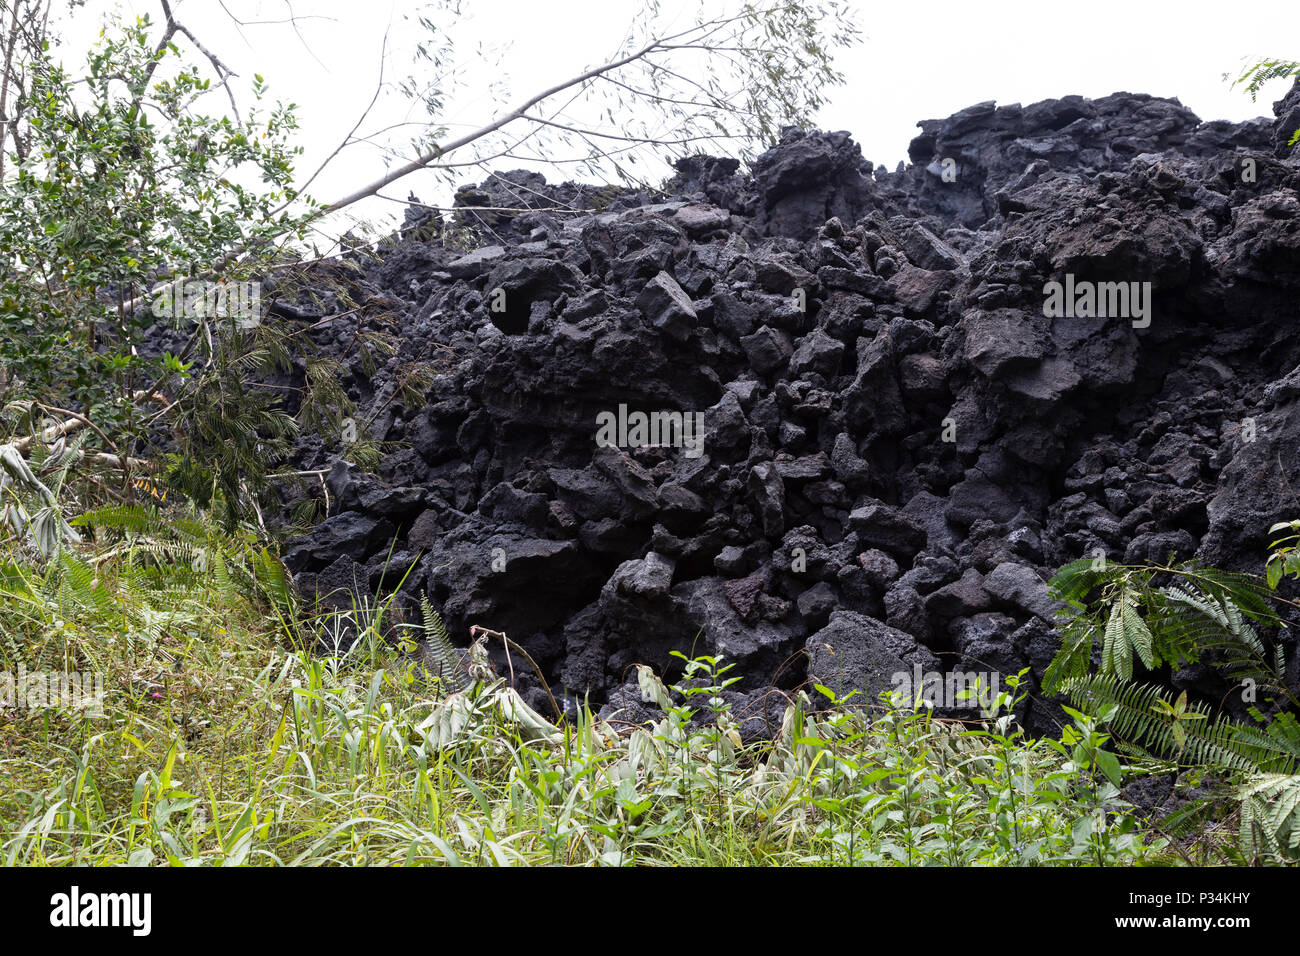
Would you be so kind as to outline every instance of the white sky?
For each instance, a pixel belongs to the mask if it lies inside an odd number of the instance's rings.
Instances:
[[[817,125],[850,131],[870,161],[893,168],[905,157],[917,120],[942,117],[982,100],[1025,103],[1072,94],[1096,97],[1122,90],[1177,97],[1203,119],[1241,120],[1270,112],[1286,85],[1275,82],[1256,103],[1221,78],[1255,55],[1300,59],[1300,4],[1295,0],[1259,0],[1233,5],[1197,1],[1093,0],[1085,5],[1019,0],[980,3],[926,0],[912,3],[856,4],[863,41],[836,60],[849,82],[833,91]],[[240,33],[221,5],[243,20],[281,20],[290,12],[286,0],[173,0],[174,13],[246,80],[256,71],[268,81],[272,95],[298,104],[305,152],[298,167],[304,178],[337,146],[374,94],[385,30],[391,27],[388,81],[407,70],[416,33],[401,17],[421,7],[418,0],[292,0],[301,38],[288,23],[249,25]],[[467,67],[468,93],[454,101],[446,120],[453,131],[481,126],[503,102],[513,102],[597,62],[614,50],[643,4],[637,0],[467,0],[465,18],[455,24],[456,50]],[[329,201],[371,181],[386,171],[383,154],[362,144],[346,150],[310,190],[315,199]],[[70,50],[85,50],[110,2],[93,2],[66,31]],[[414,176],[386,190],[403,199],[412,188],[426,201],[449,202],[450,190]],[[393,95],[362,131],[418,116]],[[356,208],[369,217],[401,215],[397,204],[374,201]],[[125,0],[123,10],[158,14],[157,0]],[[485,90],[490,82],[504,83],[510,94],[495,102]],[[686,10],[685,0],[662,0],[665,11]],[[568,178],[548,169],[548,181]],[[479,181],[483,175],[469,172],[464,181]]]

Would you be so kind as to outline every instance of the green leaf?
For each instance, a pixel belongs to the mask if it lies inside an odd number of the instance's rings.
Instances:
[[[1108,751],[1098,750],[1095,755],[1097,766],[1110,782],[1117,787],[1121,786],[1122,780],[1121,765],[1116,755]]]

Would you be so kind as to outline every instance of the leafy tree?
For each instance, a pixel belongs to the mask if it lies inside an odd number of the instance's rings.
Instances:
[[[303,214],[285,210],[298,195],[292,187],[295,121],[291,106],[262,107],[266,86],[259,76],[254,83],[255,108],[245,118],[207,115],[197,109],[213,84],[181,57],[171,23],[161,39],[151,38],[151,21],[145,17],[104,32],[80,76],[71,76],[44,49],[30,52],[25,107],[11,158],[14,167],[0,194],[0,354],[6,370],[0,391],[22,430],[38,434],[47,419],[76,415],[75,422],[50,437],[90,424],[121,470],[130,470],[132,452],[171,450],[170,482],[205,506],[219,498],[232,521],[244,496],[264,483],[268,467],[287,451],[296,426],[276,399],[251,386],[258,378],[289,370],[293,330],[270,316],[209,308],[222,286],[209,284],[175,308],[150,292],[162,278],[217,275],[228,291],[242,288],[269,269],[279,236],[302,234]],[[190,338],[176,356],[149,350],[145,331],[159,323],[158,312]],[[121,486],[128,496],[136,486],[124,476]]]

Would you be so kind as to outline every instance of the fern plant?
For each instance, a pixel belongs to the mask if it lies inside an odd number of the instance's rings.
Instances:
[[[1174,667],[1212,657],[1235,680],[1300,705],[1288,684],[1283,648],[1279,641],[1268,647],[1255,628],[1284,628],[1284,622],[1272,608],[1273,595],[1266,582],[1256,576],[1219,570],[1192,563],[1169,566],[1133,566],[1084,560],[1064,565],[1048,584],[1051,595],[1061,603],[1061,648],[1044,673],[1043,689],[1052,694],[1083,678],[1092,670],[1094,649],[1100,643],[1099,674],[1132,680],[1135,656],[1148,671],[1166,665]]]
[[[239,525],[232,531],[217,526],[210,515],[198,511],[192,506],[163,508],[151,503],[102,506],[85,512],[69,522],[75,528],[86,529],[100,546],[92,557],[96,568],[112,567],[119,574],[125,570],[146,585],[156,589],[200,593],[215,584],[216,595],[228,603],[237,593],[288,622],[295,615],[295,598],[287,570],[276,554],[261,542],[254,528]]]
[[[441,617],[431,604],[426,593],[420,599],[423,624],[419,634],[426,648],[426,667],[437,680],[440,688],[450,694],[467,690],[471,683],[460,651],[454,645]]]
[[[1060,605],[1062,646],[1044,674],[1043,688],[1049,693],[1064,692],[1082,711],[1104,715],[1113,737],[1130,753],[1221,772],[1238,779],[1241,850],[1251,858],[1300,859],[1300,724],[1295,717],[1300,701],[1290,686],[1282,640],[1265,641],[1258,629],[1281,630],[1287,625],[1273,609],[1280,572],[1265,579],[1189,563],[1171,566],[1130,566],[1084,560],[1063,566],[1048,586]],[[1134,682],[1134,658],[1147,670],[1209,660],[1240,687],[1265,693],[1270,714],[1251,706],[1253,724],[1240,722],[1156,684]]]

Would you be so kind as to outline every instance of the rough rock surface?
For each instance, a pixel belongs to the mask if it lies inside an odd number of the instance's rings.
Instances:
[[[905,169],[872,169],[848,134],[791,130],[743,176],[734,160],[683,159],[666,196],[549,185],[535,173],[508,173],[457,197],[461,205],[534,207],[481,222],[479,249],[447,249],[438,223],[414,208],[396,244],[350,255],[342,275],[365,324],[399,323],[403,348],[373,375],[350,362],[345,383],[389,452],[374,474],[362,474],[316,440],[303,443],[301,467],[329,468],[330,517],[286,554],[305,594],[379,586],[385,565],[413,565],[400,600],[428,592],[458,635],[473,623],[503,630],[527,648],[566,698],[623,708],[633,662],[672,672],[671,650],[723,653],[738,666],[737,709],[761,725],[770,686],[787,689],[819,675],[875,692],[889,686],[889,667],[1032,669],[1037,677],[1054,652],[1045,582],[1060,563],[1098,553],[1129,561],[1193,555],[1227,567],[1258,569],[1270,522],[1300,514],[1300,151],[1285,144],[1300,119],[1300,92],[1276,104],[1277,122],[1202,123],[1177,101],[1128,94],[998,107],[985,103],[921,125]],[[1150,283],[1149,315],[1046,316],[1046,285],[1069,275],[1082,282]],[[657,412],[703,417],[702,442],[666,429],[667,447],[640,447],[630,415]],[[421,402],[402,400],[395,380],[402,363],[434,354],[446,361]],[[316,345],[341,352],[357,331],[354,318],[320,325]],[[624,415],[628,428],[613,448],[598,442],[598,417]],[[1054,707],[1032,702],[1030,729],[1051,730]],[[541,207],[581,208],[603,201],[601,213],[563,216]]]

